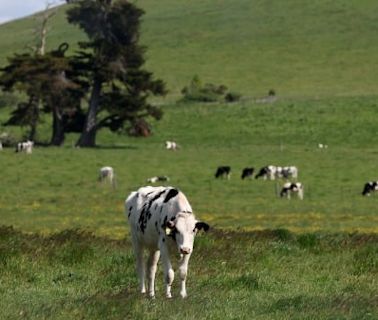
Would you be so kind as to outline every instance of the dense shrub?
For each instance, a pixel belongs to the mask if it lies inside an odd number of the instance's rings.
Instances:
[[[183,95],[183,100],[186,101],[211,102],[217,102],[224,101],[231,102],[240,100],[241,95],[234,92],[227,93],[228,88],[224,85],[216,85],[211,83],[207,83],[203,85],[201,81],[198,76],[194,76],[189,85],[184,87],[181,91]]]
[[[225,100],[228,102],[235,102],[240,100],[241,96],[239,93],[233,92],[228,92],[225,96]]]

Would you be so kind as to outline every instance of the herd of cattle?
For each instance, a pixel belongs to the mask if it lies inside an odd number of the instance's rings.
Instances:
[[[294,166],[287,166],[285,167],[269,165],[261,168],[255,176],[255,180],[261,178],[265,180],[288,179],[298,179],[298,168]],[[280,192],[280,196],[290,199],[292,194],[298,195],[298,198],[302,200],[304,196],[304,191],[303,184],[299,182],[295,181],[296,182],[285,182]],[[231,175],[231,166],[221,166],[216,169],[215,178],[225,178],[230,179]],[[252,179],[255,169],[252,167],[247,167],[242,170],[241,179]]]
[[[185,195],[176,188],[160,186],[161,187],[146,186],[130,193],[125,202],[125,213],[129,222],[132,246],[136,260],[136,268],[139,280],[140,292],[147,293],[151,297],[155,297],[155,276],[158,262],[161,255],[164,272],[165,294],[168,299],[172,297],[171,289],[174,278],[174,272],[171,261],[173,256],[178,253],[180,258],[178,266],[180,281],[180,294],[184,299],[187,295],[186,286],[189,259],[193,251],[194,238],[200,230],[208,231],[210,227],[207,223],[199,221],[195,218],[191,207]],[[302,183],[296,181],[298,177],[298,168],[294,166],[283,167],[270,165],[261,168],[253,178],[267,180],[286,179],[279,196],[289,198],[295,193],[299,199],[303,199],[304,191]],[[100,169],[98,179],[101,182],[109,181],[114,189],[116,185],[116,177],[113,167],[107,166]],[[222,178],[231,179],[231,166],[219,166],[215,173],[215,178]],[[32,153],[34,143],[30,141],[17,143],[16,152]],[[365,184],[362,194],[367,197],[374,191],[378,191],[378,181],[373,181]],[[242,170],[241,179],[252,179],[255,169],[250,166]],[[147,179],[147,183],[155,183],[161,181],[169,181],[168,176],[157,176]],[[167,150],[177,150],[178,146],[175,142],[166,141]],[[148,251],[147,264],[144,260],[144,250]],[[295,182],[287,181],[294,178]]]

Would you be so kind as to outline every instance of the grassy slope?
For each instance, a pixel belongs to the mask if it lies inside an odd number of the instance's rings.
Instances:
[[[373,0],[330,1],[322,0],[304,3],[298,0],[278,1],[245,0],[233,1],[197,0],[188,2],[171,0],[143,0],[136,3],[146,10],[142,31],[142,41],[149,47],[147,67],[155,72],[157,76],[166,80],[171,91],[171,97],[175,98],[182,87],[196,74],[206,81],[225,84],[247,96],[262,96],[271,88],[275,88],[279,95],[288,96],[319,96],[375,94],[378,77],[377,67],[378,45],[376,39],[378,4]],[[32,19],[26,19],[0,26],[0,63],[15,50],[20,50],[30,42],[32,28],[37,23]],[[49,44],[52,48],[62,41],[75,42],[83,36],[65,23],[63,9],[57,15],[51,30]]]

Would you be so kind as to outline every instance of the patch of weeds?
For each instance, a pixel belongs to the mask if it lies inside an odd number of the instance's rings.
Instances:
[[[90,258],[94,256],[94,250],[89,243],[81,242],[68,242],[57,248],[52,248],[47,256],[48,260],[53,263],[58,262],[67,265],[71,265],[80,263],[84,262]]]
[[[319,240],[316,234],[312,233],[305,233],[307,234],[302,234],[297,237],[297,241],[299,245],[300,248],[305,249],[312,249],[318,246],[319,244]]]
[[[279,240],[284,241],[289,241],[295,239],[295,237],[293,233],[292,233],[288,230],[283,228],[279,228],[279,229],[272,230],[273,235],[279,239]]]
[[[238,287],[239,288],[243,288],[249,290],[254,290],[259,289],[259,282],[256,276],[252,274],[248,273],[234,278],[228,283],[230,284],[232,288]]]
[[[360,275],[366,273],[378,273],[378,246],[373,245],[369,245],[355,252],[353,259],[354,269],[354,273],[358,275]]]
[[[53,283],[55,284],[62,283],[66,283],[79,281],[83,279],[83,276],[80,275],[72,272],[67,272],[69,273],[63,273],[56,276],[52,279]]]

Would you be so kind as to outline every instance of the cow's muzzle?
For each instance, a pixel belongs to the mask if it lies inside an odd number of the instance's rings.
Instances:
[[[184,248],[180,248],[180,253],[182,254],[186,254],[184,255],[189,254],[191,253],[191,249],[189,248],[188,248],[182,247]]]

